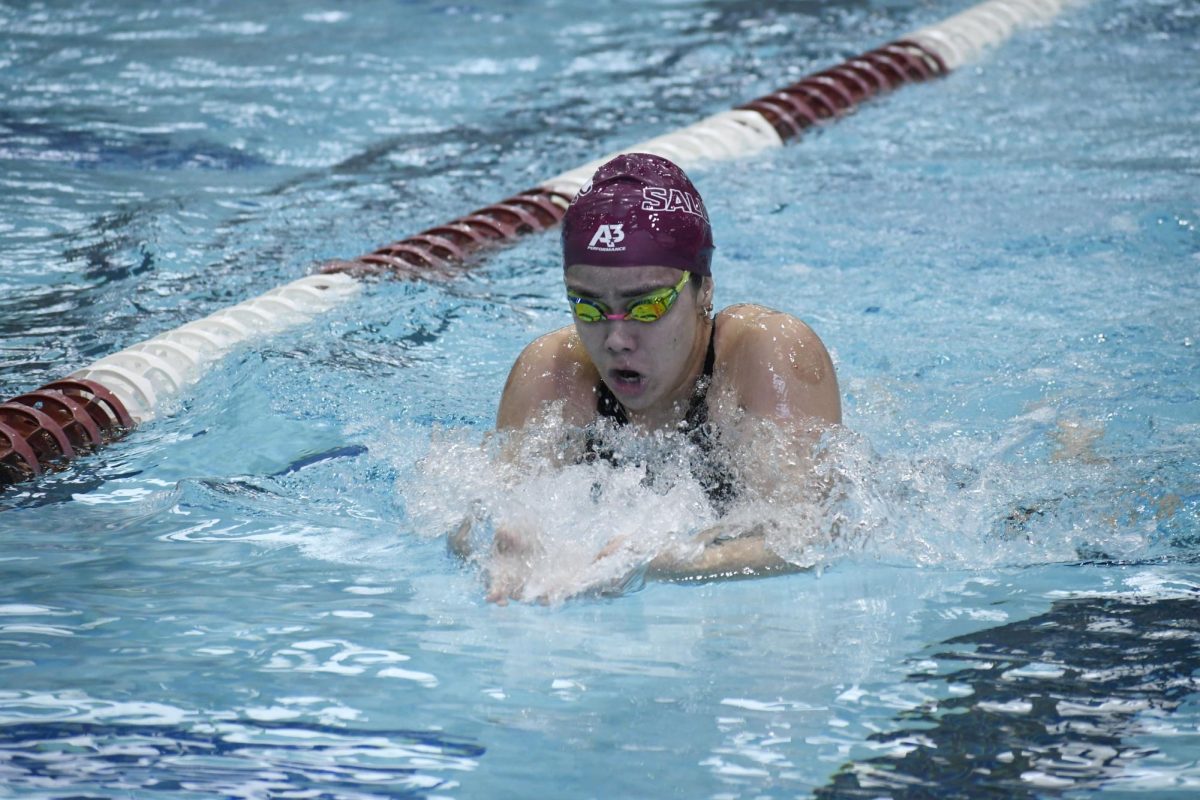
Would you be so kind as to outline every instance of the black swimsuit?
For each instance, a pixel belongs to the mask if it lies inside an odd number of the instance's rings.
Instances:
[[[715,361],[715,319],[710,334],[702,373],[697,379],[689,405],[679,429],[697,447],[691,470],[700,482],[716,510],[722,513],[734,498],[736,493],[730,469],[720,458],[717,451],[716,432],[708,422],[707,392],[711,382]],[[610,420],[617,427],[627,426],[630,421],[624,408],[605,383],[601,380],[597,387],[597,413],[600,418]],[[587,462],[600,458],[616,464],[617,460],[611,447],[604,446],[594,426],[589,426],[585,445]]]

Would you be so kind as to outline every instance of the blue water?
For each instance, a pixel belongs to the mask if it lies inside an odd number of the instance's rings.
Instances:
[[[558,545],[595,534],[595,516],[539,495],[537,482],[502,486],[479,451],[510,363],[525,341],[566,321],[553,235],[526,240],[456,282],[380,285],[314,323],[233,353],[162,418],[66,470],[0,494],[0,795],[20,797],[1125,797],[1184,798],[1200,794],[1200,233],[1199,3],[1099,0],[1018,36],[977,64],[936,83],[904,89],[789,147],[694,172],[717,228],[717,302],[760,301],[806,318],[835,355],[848,429],[824,444],[840,492],[836,508],[758,508],[762,514],[839,516],[846,537],[807,545],[785,526],[774,544],[814,568],[792,576],[697,585],[660,584],[546,606],[485,604],[480,570],[447,557],[442,533],[473,499],[495,515],[532,508],[561,521]],[[700,119],[964,8],[963,3],[679,3],[286,3],[268,15],[236,3],[0,4],[0,235],[0,395],[11,397],[121,348],[305,274],[319,259],[352,256],[509,195],[600,154]],[[634,496],[650,526],[683,511]]]

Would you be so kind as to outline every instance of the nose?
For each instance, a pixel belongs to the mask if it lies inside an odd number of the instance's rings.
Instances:
[[[635,349],[636,344],[636,337],[631,326],[639,323],[626,320],[610,320],[605,323],[608,327],[604,343],[607,350],[614,353],[625,352]]]

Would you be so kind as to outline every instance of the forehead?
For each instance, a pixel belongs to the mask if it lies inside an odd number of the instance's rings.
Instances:
[[[679,269],[662,266],[611,267],[578,264],[568,267],[565,273],[565,281],[568,288],[577,291],[594,295],[608,294],[615,295],[635,294],[660,287],[673,285],[679,281],[683,271]]]

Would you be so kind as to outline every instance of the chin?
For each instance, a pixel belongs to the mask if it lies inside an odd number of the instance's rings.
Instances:
[[[632,396],[623,397],[618,394],[618,398],[627,410],[639,412],[643,412],[654,408],[661,404],[662,398],[652,392],[648,386],[644,391]]]

